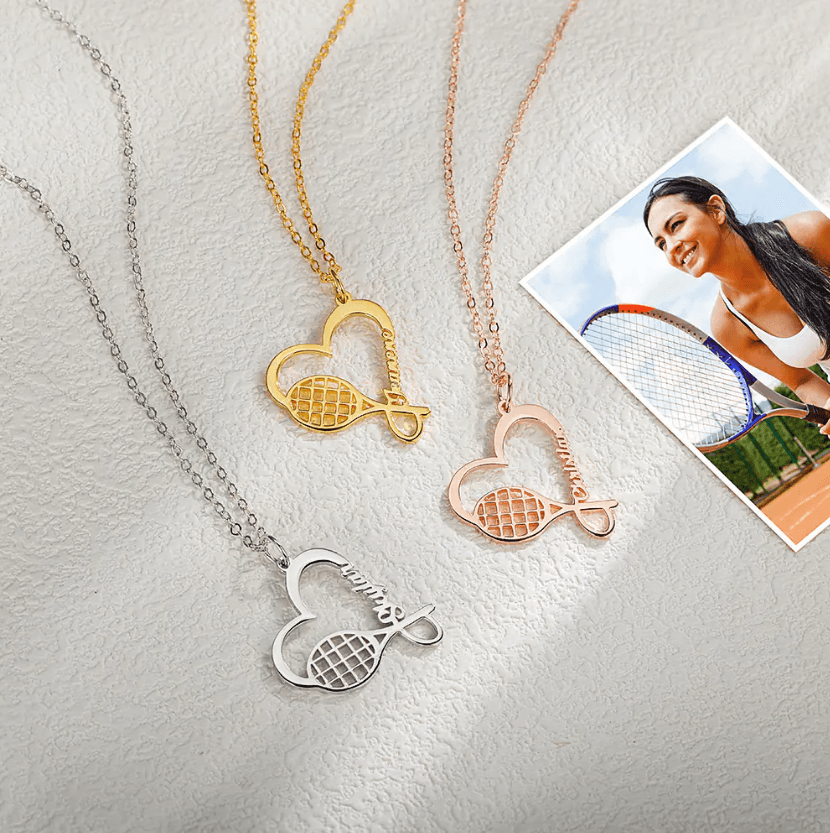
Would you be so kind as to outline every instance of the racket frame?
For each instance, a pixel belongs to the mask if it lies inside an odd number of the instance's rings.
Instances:
[[[698,450],[705,453],[720,449],[740,438],[761,422],[772,416],[788,416],[807,420],[818,425],[824,425],[830,418],[830,412],[818,407],[793,400],[773,390],[761,382],[741,364],[738,360],[713,338],[685,320],[665,311],[645,305],[631,304],[615,304],[602,308],[591,315],[579,330],[580,337],[585,338],[585,333],[592,323],[605,316],[618,313],[638,314],[665,322],[687,333],[703,345],[730,369],[741,384],[749,416],[747,421],[740,430],[724,440],[707,444],[694,444]],[[780,407],[775,411],[760,414],[756,413],[752,390]],[[617,370],[613,371],[623,379]]]

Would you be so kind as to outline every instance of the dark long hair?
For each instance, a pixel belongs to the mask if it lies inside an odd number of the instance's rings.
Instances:
[[[644,208],[643,217],[646,227],[653,203],[661,197],[676,195],[708,212],[708,201],[715,194],[723,200],[728,226],[743,239],[771,282],[784,298],[802,322],[808,325],[822,340],[826,348],[824,359],[830,358],[830,272],[819,264],[808,251],[797,243],[781,221],[741,223],[733,207],[723,192],[713,184],[699,177],[686,176],[659,180],[652,186]]]

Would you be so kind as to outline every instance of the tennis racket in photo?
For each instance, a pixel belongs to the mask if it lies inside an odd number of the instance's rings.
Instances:
[[[830,420],[830,411],[790,399],[772,390],[758,380],[734,357],[710,336],[677,316],[649,306],[622,304],[605,307],[592,314],[579,333],[615,374],[634,390],[677,434],[704,452],[714,451],[732,442],[769,417],[788,416],[807,420],[820,426]],[[757,413],[752,391],[781,407],[768,413]]]

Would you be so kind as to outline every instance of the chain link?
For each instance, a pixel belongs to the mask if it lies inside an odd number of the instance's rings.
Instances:
[[[173,383],[155,337],[144,286],[136,227],[137,185],[138,178],[132,142],[131,120],[126,98],[119,81],[97,47],[58,11],[50,7],[45,0],[36,0],[37,6],[76,37],[80,45],[107,79],[118,103],[127,172],[127,195],[126,228],[131,257],[131,277],[153,364],[172,403],[187,432],[202,452],[214,475],[222,484],[244,523],[236,521],[233,514],[206,483],[206,479],[186,456],[171,430],[161,419],[129,369],[92,281],[72,247],[64,228],[38,189],[25,179],[10,172],[6,166],[0,163],[0,178],[19,188],[35,202],[39,211],[51,225],[77,278],[86,290],[92,307],[118,371],[122,374],[135,402],[153,423],[182,469],[221,519],[225,521],[232,536],[239,537],[248,549],[263,554],[285,571],[290,561],[284,549],[263,527],[225,468],[220,465],[216,455],[190,415]],[[249,532],[242,534],[245,527],[251,528]]]
[[[500,190],[528,108],[562,38],[566,25],[582,0],[571,0],[560,20],[522,100],[501,157],[493,184],[483,236],[481,265],[483,276],[482,287],[488,324],[485,330],[469,277],[469,270],[461,238],[453,175],[453,143],[461,41],[466,13],[467,0],[459,0],[456,23],[452,43],[451,64],[446,113],[443,166],[451,234],[462,286],[473,321],[473,328],[491,383],[497,392],[499,413],[509,412],[512,402],[512,378],[506,369],[495,302],[492,275],[492,250]]]
[[[258,106],[257,78],[256,74],[258,42],[256,0],[246,0],[249,33],[248,40],[248,95],[253,133],[252,138],[260,174],[264,180],[283,225],[307,262],[322,281],[332,284],[337,302],[345,303],[351,298],[339,278],[341,268],[327,248],[313,217],[305,188],[301,156],[301,145],[302,125],[308,93],[324,60],[354,8],[356,0],[349,0],[343,8],[337,21],[317,55],[301,86],[296,104],[292,135],[292,153],[295,185],[309,231],[327,268],[322,266],[297,230],[284,205],[265,159]]]

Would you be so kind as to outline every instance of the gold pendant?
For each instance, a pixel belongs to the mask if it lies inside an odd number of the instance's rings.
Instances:
[[[569,512],[590,535],[597,537],[606,537],[614,530],[615,520],[612,509],[618,505],[617,500],[592,501],[577,466],[562,425],[550,412],[538,405],[523,405],[513,407],[501,416],[494,432],[494,456],[471,461],[456,472],[448,486],[448,498],[454,512],[463,521],[475,527],[488,537],[499,542],[516,543],[528,541],[543,533],[556,520]],[[526,420],[538,422],[545,426],[554,437],[556,453],[568,478],[573,502],[555,501],[523,487],[497,488],[478,500],[472,514],[463,507],[460,495],[461,484],[468,475],[477,470],[508,467],[504,454],[504,443],[507,433],[515,423]],[[603,523],[598,526],[588,525],[585,516],[590,514],[600,515]]]
[[[428,407],[410,405],[400,386],[400,374],[393,325],[386,311],[373,301],[349,299],[338,305],[325,322],[321,343],[295,345],[280,352],[271,362],[266,372],[266,385],[271,396],[299,424],[309,429],[324,432],[338,431],[371,414],[382,413],[394,435],[403,442],[416,442],[421,436],[425,420],[431,413]],[[389,386],[382,391],[385,401],[380,402],[363,395],[350,383],[336,376],[317,375],[303,378],[284,393],[279,386],[278,375],[285,362],[298,354],[309,353],[332,357],[331,340],[334,330],[344,321],[353,316],[362,316],[371,319],[380,327]],[[410,431],[396,423],[395,419],[402,417],[411,423]]]

